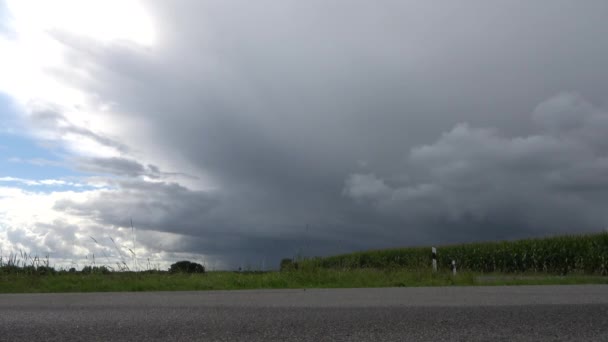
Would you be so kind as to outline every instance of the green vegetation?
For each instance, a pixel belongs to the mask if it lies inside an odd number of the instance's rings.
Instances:
[[[438,247],[437,257],[439,268],[446,270],[450,268],[451,261],[456,260],[458,270],[486,273],[518,273],[575,274],[585,274],[608,275],[608,233],[586,235],[553,237],[549,238],[512,241],[464,244]],[[300,265],[315,268],[340,269],[351,269],[372,268],[383,269],[390,268],[423,269],[429,267],[431,258],[430,247],[415,247],[368,251],[300,261]]]
[[[169,271],[171,273],[205,273],[205,267],[200,264],[188,261],[180,261],[171,265]]]
[[[431,272],[431,255],[429,247],[405,248],[360,252],[329,257],[298,260],[284,259],[280,262],[281,271],[265,272],[206,272],[202,265],[187,261],[181,261],[171,265],[170,271],[150,270],[139,272],[123,271],[117,272],[107,266],[91,264],[78,271],[73,268],[66,270],[57,270],[49,266],[48,257],[41,259],[24,254],[12,255],[5,259],[0,256],[0,293],[37,292],[79,292],[209,290],[300,288],[388,287],[411,286],[519,285],[574,284],[608,284],[608,233],[601,234],[535,239],[506,242],[478,243],[438,247],[439,272]],[[457,261],[458,273],[455,277],[449,270],[452,259]]]
[[[281,260],[280,266],[280,270],[283,271],[290,271],[297,270],[298,266],[298,262],[297,262],[292,259],[288,258],[285,258]]]
[[[463,271],[455,277],[448,272],[439,272],[435,275],[429,270],[422,271],[365,269],[349,270],[316,269],[285,272],[208,272],[204,274],[197,274],[158,272],[116,272],[108,274],[94,273],[58,273],[54,275],[16,274],[0,274],[0,293],[52,292],[165,291],[205,290],[219,290],[300,288],[343,288],[366,287],[438,286],[499,285],[548,284],[608,284],[608,277],[598,276],[554,276],[522,275],[507,277],[500,274],[487,276]]]

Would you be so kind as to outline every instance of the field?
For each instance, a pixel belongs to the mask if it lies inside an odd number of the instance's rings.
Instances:
[[[437,251],[438,268],[446,270],[450,268],[452,260],[456,260],[457,268],[461,270],[484,273],[539,273],[563,275],[570,274],[585,274],[608,275],[608,233],[586,235],[553,237],[549,238],[496,242],[462,244],[447,246],[438,246]],[[299,262],[305,267],[312,268],[347,269],[374,268],[386,269],[391,268],[422,269],[430,267],[431,251],[430,247],[403,248],[367,251],[321,258],[315,258]]]
[[[218,271],[195,274],[154,270],[142,272],[112,272],[102,266],[89,267],[82,271],[56,270],[48,266],[48,261],[29,257],[30,264],[10,258],[0,264],[0,293],[37,292],[80,292],[135,291],[216,290],[298,288],[392,287],[411,286],[442,286],[550,284],[608,284],[608,233],[590,235],[568,236],[507,242],[477,243],[438,247],[438,272],[432,272],[430,247],[421,247],[368,251],[336,256],[298,260],[284,259],[281,271],[259,272],[238,272]],[[454,276],[449,268],[452,260],[457,260],[458,273]]]

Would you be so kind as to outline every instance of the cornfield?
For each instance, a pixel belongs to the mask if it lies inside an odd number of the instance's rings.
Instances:
[[[458,269],[484,273],[499,272],[507,273],[530,272],[536,272],[560,274],[576,273],[608,275],[608,232],[599,234],[568,236],[510,241],[461,244],[438,247],[437,252],[438,268],[443,269],[450,269],[452,260],[456,261]],[[321,258],[314,258],[302,261],[303,266],[326,268],[398,268],[419,269],[431,267],[431,247],[415,247],[367,251]]]

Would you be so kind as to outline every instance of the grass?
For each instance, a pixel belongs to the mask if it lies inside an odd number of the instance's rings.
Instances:
[[[118,272],[107,274],[60,273],[52,275],[16,274],[0,274],[0,293],[90,292],[155,291],[235,290],[246,289],[269,289],[384,287],[427,286],[513,285],[584,284],[608,284],[608,277],[602,276],[578,275],[559,276],[532,274],[526,275],[484,274],[469,272],[462,272],[453,277],[449,272],[439,272],[434,274],[428,270],[405,270],[393,269],[389,270],[369,269],[345,270],[315,269],[284,272],[248,272],[244,273],[228,272],[210,272],[203,274],[139,273],[129,272]]]

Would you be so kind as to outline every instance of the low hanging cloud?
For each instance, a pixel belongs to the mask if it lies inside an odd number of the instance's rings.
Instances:
[[[54,206],[55,210],[68,212],[73,215],[88,217],[95,221],[109,226],[126,227],[130,226],[130,220],[135,219],[139,226],[145,229],[186,234],[199,230],[202,235],[209,224],[205,218],[210,217],[210,212],[217,204],[218,200],[211,194],[199,191],[192,191],[177,184],[171,183],[136,181],[115,181],[116,188],[98,192],[83,202],[78,202],[67,200],[57,201]]]
[[[504,137],[495,129],[471,127],[467,124],[460,124],[441,136],[435,143],[413,148],[407,157],[408,174],[402,175],[405,184],[393,184],[372,174],[353,174],[346,181],[344,192],[346,196],[374,207],[375,211],[388,215],[393,215],[414,226],[435,226],[435,233],[444,234],[451,239],[457,239],[463,230],[475,233],[470,238],[514,237],[539,234],[596,231],[608,226],[605,204],[608,199],[608,156],[604,137],[608,135],[608,112],[596,108],[576,93],[562,93],[538,105],[530,117],[540,129],[538,134],[522,137]]]
[[[157,167],[150,165],[147,167],[135,161],[126,158],[116,157],[101,158],[97,157],[98,158],[81,158],[76,164],[78,168],[84,171],[95,173],[109,174],[132,177],[148,176],[154,178],[158,178],[160,173]]]

